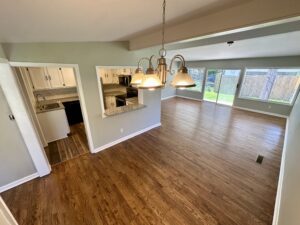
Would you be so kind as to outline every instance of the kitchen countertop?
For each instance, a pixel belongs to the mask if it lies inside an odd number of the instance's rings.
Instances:
[[[37,114],[42,113],[48,112],[52,111],[65,109],[64,105],[60,102],[53,102],[51,103],[50,103],[41,104],[41,107],[36,107],[36,112]],[[42,105],[52,104],[53,103],[57,103],[59,104],[59,107],[51,109],[44,109],[43,110]]]
[[[108,92],[104,92],[104,95],[105,97],[110,96],[114,96],[126,94],[126,92],[116,91],[106,91]]]
[[[105,110],[105,113],[103,113],[107,116],[112,116],[128,112],[133,111],[144,108],[147,106],[140,104],[131,104],[133,105],[129,105],[118,107],[113,108]]]
[[[54,103],[58,103],[59,105],[59,107],[51,109],[42,109],[42,107],[36,107],[36,113],[39,114],[37,113],[42,113],[56,110],[60,110],[65,108],[63,104],[61,103],[67,102],[80,100],[79,99],[78,95],[77,97],[71,97],[56,99],[41,101],[39,103],[41,106]]]

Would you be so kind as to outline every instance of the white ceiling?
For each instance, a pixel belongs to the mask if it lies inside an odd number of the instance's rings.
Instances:
[[[162,0],[59,0],[2,0],[0,6],[0,42],[62,42],[85,41],[107,41],[126,40],[131,36],[157,26],[161,23]],[[236,4],[240,4],[248,0],[167,0],[167,21],[171,21],[187,19],[194,16],[218,10]]]
[[[177,54],[182,54],[187,61],[208,60],[226,59],[245,58],[264,57],[287,56],[300,55],[300,46],[299,42],[300,38],[300,31],[297,31],[288,33],[279,34],[256,38],[249,39],[236,41],[233,45],[230,46],[226,43],[222,43],[189,48],[184,49],[180,49],[168,51],[167,57],[170,58]]]

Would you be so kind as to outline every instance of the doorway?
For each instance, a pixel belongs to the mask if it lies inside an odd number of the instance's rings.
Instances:
[[[203,100],[220,104],[229,105],[227,106],[232,106],[234,101],[237,89],[237,85],[239,81],[241,70],[237,69],[228,69],[224,70],[218,69],[209,69],[208,68],[205,82]]]
[[[86,127],[86,122],[84,112],[84,104],[82,107],[82,100],[79,89],[77,72],[74,67],[67,65],[35,65],[23,66],[14,66],[15,73],[19,81],[25,102],[26,102],[38,135],[47,156],[49,163],[53,166],[89,152],[89,131]]]

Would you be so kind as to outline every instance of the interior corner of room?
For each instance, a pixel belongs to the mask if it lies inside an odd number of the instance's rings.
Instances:
[[[190,0],[179,2],[161,0],[127,3],[117,0],[117,4],[105,0],[106,4],[94,3],[95,7],[85,3],[70,5],[63,2],[43,3],[34,6],[5,3],[0,7],[0,21],[12,15],[11,24],[0,23],[0,220],[6,225],[29,224],[155,224],[298,225],[300,218],[299,176],[300,94],[300,2],[292,0],[199,1]],[[91,17],[80,15],[83,10],[89,11]],[[141,75],[139,82],[132,82],[137,75]],[[45,19],[39,20],[42,11]],[[100,28],[95,30],[95,20]],[[173,84],[181,76],[180,82]]]

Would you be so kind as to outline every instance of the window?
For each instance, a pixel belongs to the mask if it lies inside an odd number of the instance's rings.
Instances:
[[[189,67],[188,72],[191,76],[195,82],[196,83],[196,87],[186,88],[186,90],[195,91],[201,92],[202,90],[203,81],[204,77],[204,68],[190,68]]]
[[[251,99],[286,104],[292,104],[292,103],[297,92],[300,81],[300,69],[275,69],[246,69],[246,70],[240,93],[240,98],[247,98]]]

